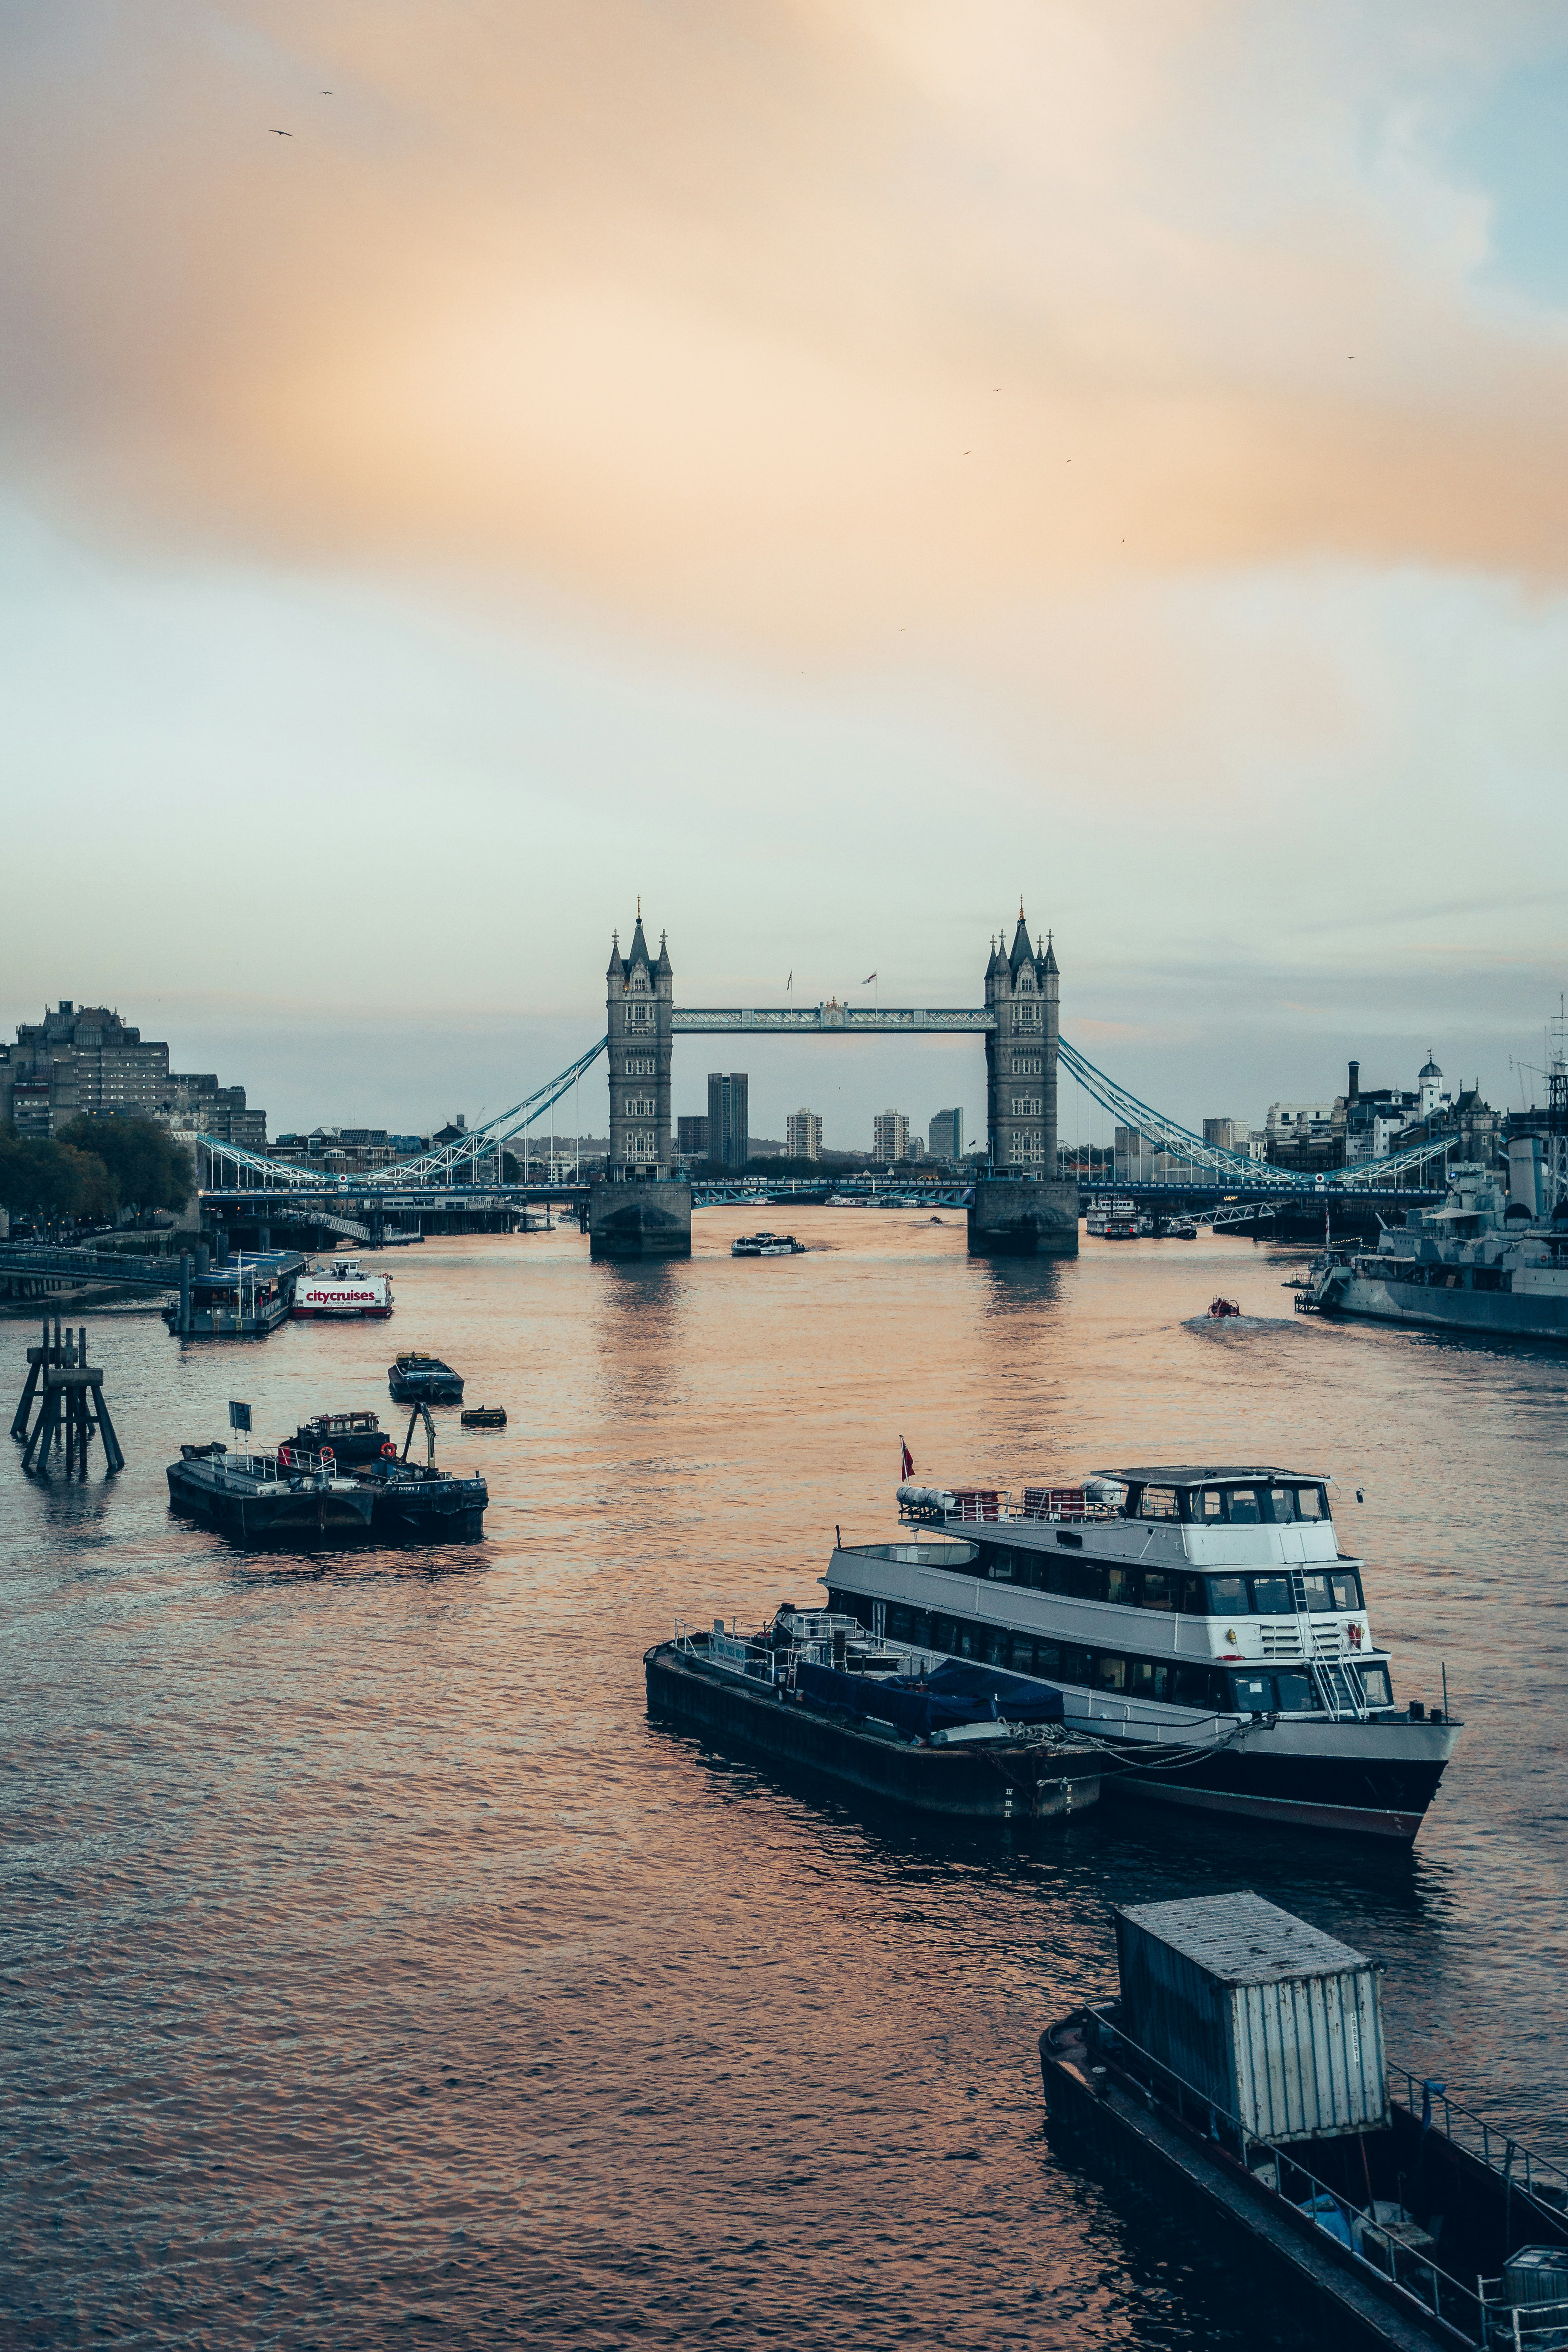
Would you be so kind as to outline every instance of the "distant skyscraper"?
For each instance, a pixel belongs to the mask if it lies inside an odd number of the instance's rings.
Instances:
[[[679,1157],[687,1161],[705,1161],[709,1155],[710,1122],[706,1117],[682,1116],[678,1118]]]
[[[962,1108],[954,1108],[936,1114],[930,1122],[928,1133],[928,1148],[932,1158],[956,1160],[962,1156],[963,1147],[962,1132],[963,1121]]]
[[[786,1157],[815,1160],[820,1158],[823,1126],[821,1116],[804,1108],[786,1116]]]
[[[1247,1130],[1242,1123],[1231,1118],[1205,1118],[1203,1123],[1203,1137],[1205,1144],[1223,1150],[1245,1152],[1247,1146]]]
[[[872,1156],[876,1160],[892,1162],[907,1160],[909,1122],[906,1115],[897,1110],[889,1109],[874,1117]]]
[[[749,1076],[747,1073],[709,1074],[708,1155],[710,1164],[736,1171],[744,1171],[749,1155]]]

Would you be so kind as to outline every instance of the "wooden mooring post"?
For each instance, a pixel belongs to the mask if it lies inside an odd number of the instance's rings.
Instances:
[[[27,1350],[28,1373],[11,1428],[12,1437],[24,1444],[23,1468],[45,1470],[52,1446],[59,1444],[68,1474],[79,1469],[85,1475],[89,1444],[95,1427],[101,1433],[107,1473],[115,1473],[124,1468],[124,1457],[102,1392],[104,1370],[87,1365],[87,1328],[78,1326],[76,1336],[56,1317],[52,1341],[48,1318],[43,1319],[41,1346]],[[29,1434],[28,1423],[35,1399],[40,1403]]]

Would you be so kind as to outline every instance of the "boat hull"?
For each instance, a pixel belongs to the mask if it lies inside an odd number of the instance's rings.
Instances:
[[[715,1743],[925,1814],[1002,1822],[1066,1819],[1098,1801],[1102,1767],[1094,1750],[1019,1747],[1002,1755],[962,1744],[935,1748],[903,1745],[847,1726],[792,1698],[685,1658],[672,1644],[660,1644],[645,1654],[648,1711],[713,1738]]]
[[[1405,1324],[1477,1337],[1568,1341],[1568,1298],[1390,1280],[1358,1275],[1333,1284],[1318,1307],[1320,1314]]]
[[[246,1546],[335,1544],[366,1538],[371,1534],[372,1511],[370,1496],[306,1486],[279,1494],[238,1495],[207,1484],[181,1465],[170,1465],[167,1473],[172,1507],[209,1525],[231,1539]]]
[[[450,1478],[429,1482],[403,1480],[395,1475],[389,1479],[371,1478],[365,1482],[373,1496],[372,1528],[378,1539],[442,1542],[476,1541],[482,1538],[484,1512],[488,1505],[488,1491],[484,1480]]]

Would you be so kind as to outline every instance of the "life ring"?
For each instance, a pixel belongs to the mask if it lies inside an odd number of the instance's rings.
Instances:
[[[382,1458],[396,1459],[396,1448],[394,1443],[389,1440],[383,1444],[381,1450]]]
[[[1347,1636],[1351,1648],[1360,1651],[1363,1642],[1363,1629],[1359,1622],[1352,1622],[1347,1628]]]
[[[323,1465],[328,1464],[335,1465],[335,1450],[329,1445],[324,1445],[320,1448],[319,1458]]]

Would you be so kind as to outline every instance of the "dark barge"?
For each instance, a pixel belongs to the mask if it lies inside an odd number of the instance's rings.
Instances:
[[[1561,2352],[1568,2344],[1568,2174],[1448,2098],[1446,2084],[1385,2064],[1376,1966],[1252,1895],[1147,1906],[1118,1916],[1124,2000],[1088,2005],[1046,2029],[1038,2046],[1051,2141],[1058,2150],[1187,2220],[1220,2260],[1250,2253],[1286,2306],[1324,2343],[1422,2352]],[[1264,1914],[1318,1946],[1297,1969],[1246,1961],[1233,1971],[1193,1969],[1167,1951],[1130,1989],[1126,1927],[1164,1913],[1216,1911],[1247,1905],[1241,1948]]]
[[[1067,1737],[1058,1720],[1008,1723],[992,1715],[994,1690],[947,1701],[932,1682],[927,1700],[900,1675],[867,1674],[839,1619],[835,1628],[827,1612],[781,1612],[767,1635],[752,1643],[717,1627],[710,1635],[680,1633],[644,1654],[648,1711],[754,1758],[808,1772],[844,1788],[927,1814],[978,1822],[1023,1822],[1070,1817],[1098,1801],[1103,1762],[1099,1748]]]

